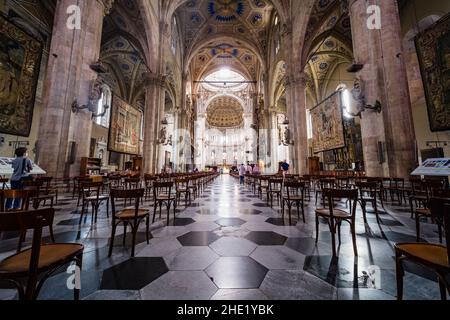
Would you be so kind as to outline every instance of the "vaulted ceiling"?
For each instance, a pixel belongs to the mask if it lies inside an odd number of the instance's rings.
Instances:
[[[226,66],[239,72],[250,80],[256,78],[264,60],[267,44],[267,35],[269,23],[273,10],[270,1],[262,0],[189,0],[175,12],[184,28],[183,35],[185,49],[187,56],[185,61],[189,64],[190,72],[195,80],[199,80],[217,68]]]
[[[116,0],[114,4],[112,12],[104,19],[101,54],[101,60],[108,68],[108,73],[102,75],[103,79],[112,87],[113,91],[124,99],[134,104],[142,103],[143,95],[143,84],[145,79],[145,75],[148,70],[144,61],[146,46],[143,23],[139,9],[134,1],[122,0]]]
[[[244,111],[242,106],[240,102],[235,98],[228,96],[221,96],[214,99],[209,105],[207,109],[207,121],[209,126],[217,128],[234,128],[239,127],[243,125],[243,117]]]

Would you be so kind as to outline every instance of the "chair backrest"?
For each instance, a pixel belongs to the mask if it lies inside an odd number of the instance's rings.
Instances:
[[[141,181],[140,176],[139,178],[133,177],[135,178],[129,178],[125,179],[125,187],[128,189],[138,189],[140,185]]]
[[[87,196],[88,197],[96,196],[98,199],[100,195],[100,189],[102,188],[103,184],[103,182],[83,182],[81,185],[81,187],[83,199]]]
[[[42,228],[50,226],[53,224],[55,210],[52,207],[38,210],[23,212],[12,212],[0,213],[0,232],[8,232],[17,231],[24,232],[28,230],[33,230],[33,237],[28,272],[29,278],[28,282],[27,299],[31,299],[34,292],[37,279],[41,244],[42,240]]]
[[[447,197],[443,198],[438,198],[434,197],[430,199],[429,204],[429,208],[432,216],[437,219],[443,223],[446,241],[448,260],[450,262],[450,198]]]
[[[189,188],[190,180],[189,178],[178,178],[180,179],[175,179],[175,184],[176,190],[182,189],[186,189]]]
[[[124,202],[124,206],[126,206],[127,202],[127,200],[135,200],[134,207],[135,211],[135,215],[137,218],[139,210],[139,206],[141,202],[141,200],[144,196],[145,192],[145,189],[132,189],[128,190],[120,189],[111,189],[110,192],[112,212],[113,212],[113,218],[114,220],[116,216],[118,200],[125,200]]]
[[[0,211],[2,212],[6,212],[8,208],[6,208],[6,205],[7,199],[12,199],[13,201],[17,199],[22,199],[21,204],[21,206],[18,211],[24,211],[29,209],[29,201],[30,195],[35,197],[37,193],[35,194],[28,190],[0,190],[0,206],[1,204]]]
[[[366,194],[370,195],[371,197],[376,198],[377,196],[377,192],[379,189],[379,184],[376,182],[359,182],[355,184],[358,189],[362,197],[363,196]]]
[[[174,185],[174,183],[172,182],[154,182],[153,186],[153,190],[155,198],[155,200],[157,196],[162,194],[171,196]]]
[[[358,189],[324,189],[323,192],[324,196],[328,199],[328,203],[331,217],[333,217],[333,211],[335,206],[334,203],[335,199],[345,199],[349,201],[350,214],[354,219],[356,216],[356,210],[358,198]]]
[[[303,197],[305,185],[305,182],[295,182],[287,181],[289,182],[285,182],[284,185],[285,193],[287,197],[287,199],[289,199],[293,196],[301,196]]]
[[[283,183],[283,179],[281,178],[270,178],[269,181],[269,190],[272,191],[281,191]]]

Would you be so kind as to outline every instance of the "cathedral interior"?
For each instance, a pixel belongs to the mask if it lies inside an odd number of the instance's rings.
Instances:
[[[450,295],[450,187],[450,1],[439,0],[0,0],[0,300],[357,300],[441,300]],[[73,289],[68,286],[66,269],[73,267],[80,279]]]

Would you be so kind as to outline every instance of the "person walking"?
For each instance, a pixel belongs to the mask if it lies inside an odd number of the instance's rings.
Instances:
[[[12,161],[13,174],[11,177],[11,190],[19,190],[23,189],[23,181],[32,179],[30,173],[32,170],[32,165],[31,161],[27,157],[27,148],[18,148],[15,152],[16,158]],[[11,209],[20,209],[22,199],[14,199],[14,204],[12,199],[8,199],[6,203],[6,209],[10,210]]]
[[[244,185],[246,170],[246,168],[244,164],[240,164],[242,165],[239,168],[240,185]]]
[[[284,179],[286,176],[286,174],[288,174],[290,166],[285,159],[281,165],[281,166],[283,177]]]

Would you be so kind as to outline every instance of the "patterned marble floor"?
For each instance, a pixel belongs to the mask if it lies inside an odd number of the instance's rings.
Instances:
[[[327,225],[322,223],[320,227],[319,244],[315,244],[314,202],[309,203],[306,209],[306,224],[296,219],[290,227],[289,222],[282,220],[279,207],[272,209],[249,190],[238,185],[237,179],[223,175],[207,188],[199,199],[186,208],[182,207],[178,210],[177,219],[166,226],[166,220],[158,221],[151,226],[152,239],[147,246],[143,225],[137,236],[136,258],[130,258],[130,235],[126,247],[122,246],[123,227],[118,229],[112,258],[107,257],[110,232],[110,219],[106,219],[106,208],[101,209],[97,224],[92,225],[89,218],[79,227],[76,203],[69,194],[62,198],[57,209],[55,233],[57,242],[79,242],[85,244],[82,278],[82,298],[93,300],[131,299],[170,300],[207,300],[212,299],[229,300],[293,300],[340,299],[388,300],[395,299],[396,288],[393,243],[415,241],[414,221],[410,219],[408,208],[390,205],[381,213],[382,223],[377,224],[374,214],[369,212],[369,224],[365,225],[358,208],[357,243],[360,257],[354,258],[349,228],[343,227],[339,258],[332,259],[330,235]],[[405,280],[405,299],[439,299],[438,285],[433,274],[413,265],[408,265]],[[69,275],[64,270],[46,282],[38,299],[72,299],[72,291],[68,290],[66,283]],[[0,242],[0,259],[13,253],[17,242],[16,234],[5,234]],[[379,267],[380,289],[371,289],[365,280],[370,265]],[[437,233],[434,225],[423,223],[424,241],[437,242]],[[0,299],[16,299],[16,293],[0,282]],[[152,203],[146,202],[145,207],[151,207]]]

